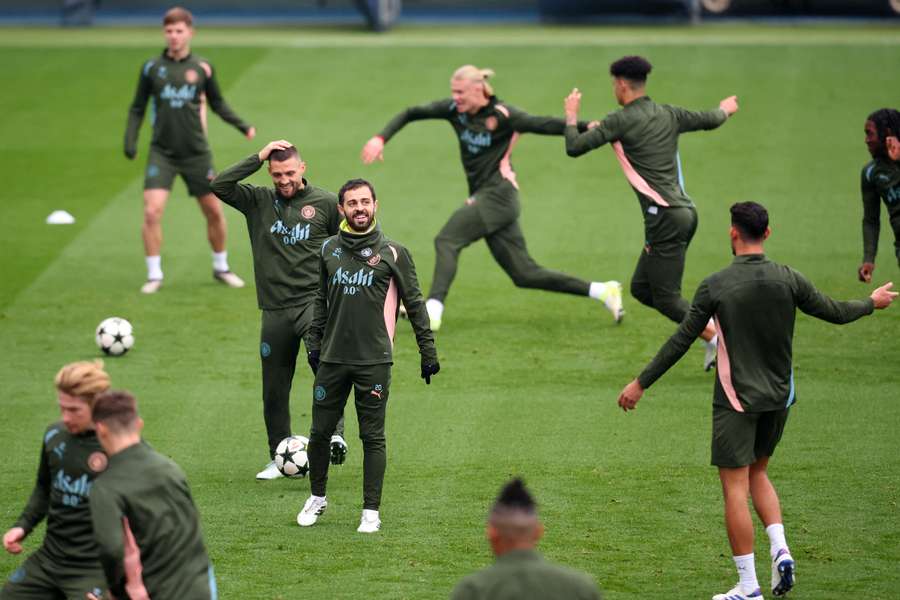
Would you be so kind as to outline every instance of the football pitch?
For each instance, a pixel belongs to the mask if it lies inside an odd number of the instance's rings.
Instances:
[[[417,349],[408,322],[399,325],[387,429],[388,462],[379,535],[356,534],[361,504],[362,455],[353,408],[348,406],[348,460],[329,472],[329,510],[315,527],[300,530],[294,519],[309,491],[308,480],[254,481],[254,474],[268,461],[261,415],[258,312],[254,288],[227,289],[213,281],[202,215],[178,180],[163,223],[165,287],[153,297],[138,293],[145,274],[140,236],[142,175],[150,132],[145,121],[135,162],[121,155],[126,114],[143,61],[164,48],[158,29],[83,30],[2,30],[0,37],[5,92],[0,93],[0,197],[0,348],[0,457],[0,520],[4,531],[16,520],[33,487],[43,428],[59,416],[51,378],[63,363],[98,356],[92,330],[104,317],[123,316],[135,325],[136,347],[123,358],[105,360],[115,386],[134,391],[146,422],[145,439],[185,469],[198,507],[222,598],[445,598],[459,578],[492,562],[483,531],[486,511],[504,480],[520,474],[535,493],[547,531],[540,548],[548,558],[591,573],[610,600],[652,597],[707,598],[733,585],[734,570],[725,534],[718,476],[709,463],[712,373],[702,372],[700,345],[647,393],[635,413],[623,414],[615,403],[619,390],[639,372],[676,326],[626,296],[627,318],[617,327],[598,303],[577,297],[516,289],[480,242],[465,250],[436,341],[442,369],[427,388],[420,379]],[[400,109],[449,95],[448,77],[462,63],[492,67],[498,97],[533,114],[562,115],[562,100],[574,85],[584,92],[583,117],[599,118],[616,108],[606,72],[609,62],[625,54],[645,54],[654,65],[647,90],[656,101],[707,109],[737,93],[741,112],[717,131],[685,134],[679,143],[687,190],[698,206],[700,225],[689,252],[683,292],[689,299],[703,277],[730,264],[728,206],[738,200],[757,200],[772,216],[768,256],[801,270],[823,291],[839,299],[862,298],[874,289],[855,280],[862,253],[859,171],[869,158],[862,137],[866,114],[900,99],[900,30],[874,27],[754,27],[652,28],[410,27],[385,35],[326,29],[204,29],[201,23],[193,44],[195,53],[211,59],[228,103],[259,131],[253,142],[211,115],[210,142],[220,171],[276,138],[294,141],[307,161],[309,182],[334,191],[349,177],[368,177],[377,189],[383,230],[412,251],[424,291],[432,279],[433,236],[467,195],[456,140],[444,122],[411,123],[386,146],[384,163],[363,167],[358,151]],[[854,597],[888,600],[900,587],[900,305],[840,328],[800,315],[793,346],[798,400],[769,472],[781,496],[789,545],[799,566],[795,600]],[[536,261],[590,280],[629,280],[644,239],[638,203],[607,148],[573,161],[565,155],[563,138],[525,135],[512,155],[521,188],[523,230]],[[252,282],[250,250],[242,215],[227,207],[231,269]],[[300,358],[292,398],[294,432],[309,434],[312,376]],[[900,283],[885,211],[874,280]],[[768,543],[757,523],[757,570],[764,588],[768,582]],[[72,226],[46,226],[43,219],[54,209],[68,209],[78,221]],[[0,577],[7,577],[24,558],[1,553]],[[25,543],[29,554],[40,545],[42,528]],[[267,184],[263,170],[251,182]]]

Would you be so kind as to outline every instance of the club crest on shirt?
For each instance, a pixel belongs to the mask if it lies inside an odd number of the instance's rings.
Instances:
[[[316,208],[310,205],[306,205],[301,209],[301,213],[302,217],[308,220],[312,219],[316,215]]]
[[[360,254],[363,258],[367,258],[371,256],[372,256],[373,252],[371,248],[369,247],[365,247],[367,248],[363,248],[360,252]]]
[[[485,121],[485,126],[488,131],[495,131],[498,125],[498,119],[494,116],[488,116]]]
[[[105,470],[108,464],[108,457],[102,452],[97,451],[90,454],[87,460],[88,467],[95,473],[99,473]]]
[[[380,263],[381,259],[381,255],[377,254],[373,256],[372,256],[366,261],[368,265],[373,267]]]
[[[199,79],[199,75],[196,70],[192,69],[188,69],[185,73],[185,79],[187,83],[192,84],[196,83]]]

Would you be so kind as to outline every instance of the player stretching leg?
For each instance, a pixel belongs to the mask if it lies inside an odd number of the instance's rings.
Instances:
[[[83,599],[87,593],[99,593],[104,587],[104,576],[93,534],[89,504],[92,500],[90,494],[95,478],[107,468],[107,457],[97,438],[91,418],[91,406],[96,396],[109,388],[110,383],[101,361],[71,363],[60,369],[55,378],[61,420],[49,426],[44,434],[36,484],[27,505],[15,525],[3,535],[3,545],[7,552],[18,555],[22,550],[22,543],[43,518],[48,522],[42,545],[12,574],[0,593],[1,600],[31,600],[51,598]]]
[[[626,56],[612,63],[610,68],[616,100],[623,108],[607,116],[598,127],[582,133],[578,122],[581,94],[576,87],[565,100],[566,124],[565,136],[567,155],[577,157],[610,142],[622,168],[640,203],[645,229],[645,243],[632,278],[630,290],[633,297],[677,323],[687,314],[689,303],[680,295],[687,249],[697,227],[697,215],[693,202],[684,190],[678,147],[679,134],[696,130],[717,128],[739,109],[735,96],[721,100],[718,110],[694,112],[670,105],[658,105],[646,95],[645,84],[652,65],[640,56]],[[710,323],[700,334],[706,343],[704,370],[714,366],[716,347],[714,329]]]
[[[254,270],[259,308],[262,312],[260,351],[262,370],[263,410],[271,459],[279,442],[291,435],[290,394],[300,342],[308,334],[319,277],[319,252],[324,240],[337,233],[340,220],[336,194],[311,185],[305,177],[307,163],[302,160],[296,147],[286,140],[276,140],[218,175],[212,183],[212,189],[219,198],[242,213],[246,220],[254,262]],[[331,443],[332,463],[343,464],[347,452],[342,417]],[[259,170],[267,160],[273,187],[264,187],[238,183]],[[281,474],[272,460],[255,477],[261,480],[277,479]]]
[[[385,428],[386,409],[390,390],[394,335],[399,300],[406,305],[421,357],[421,375],[427,384],[440,368],[412,258],[404,246],[385,237],[375,219],[377,200],[371,184],[361,179],[353,179],[344,184],[338,194],[340,210],[345,219],[341,224],[339,234],[327,240],[321,249],[319,290],[308,342],[310,367],[316,372],[309,451],[311,494],[296,518],[300,526],[312,526],[327,507],[326,490],[328,470],[329,440],[344,409],[349,394],[353,389],[363,449],[363,509],[358,532],[375,533],[381,526],[379,511],[386,463]]]
[[[148,100],[153,102],[153,135],[147,162],[144,185],[144,216],[142,230],[148,276],[140,291],[149,294],[159,291],[163,278],[160,253],[162,244],[161,218],[176,174],[180,174],[187,186],[189,194],[196,197],[207,222],[207,235],[213,254],[213,278],[231,287],[240,288],[245,283],[229,269],[226,248],[226,222],[218,199],[209,186],[215,174],[206,134],[206,104],[223,119],[237,128],[250,140],[255,136],[255,129],[240,119],[226,103],[222,96],[211,63],[191,53],[191,40],[193,36],[192,14],[184,8],[176,7],[167,12],[162,22],[167,46],[160,56],[149,60],[142,67],[135,96],[130,108],[125,136],[124,153],[128,159],[135,159],[137,138]]]
[[[870,282],[874,270],[880,230],[880,200],[884,202],[894,234],[894,243],[897,260],[900,266],[900,146],[897,142],[897,136],[900,136],[900,110],[884,108],[876,111],[869,115],[865,124],[865,141],[873,160],[863,167],[861,178],[861,189],[864,214],[862,223],[863,233],[863,261],[858,270],[859,281]]]
[[[795,565],[787,545],[778,496],[766,473],[769,462],[782,435],[791,406],[796,400],[792,363],[792,345],[796,310],[835,324],[848,323],[889,306],[898,294],[890,291],[891,282],[877,289],[866,300],[838,302],[819,292],[804,276],[789,267],[772,262],[764,255],[763,242],[770,234],[767,211],[757,203],[747,202],[731,206],[732,223],[730,236],[735,259],[730,267],[710,276],[700,284],[686,318],[642,373],[624,388],[617,401],[624,410],[633,410],[644,392],[682,357],[711,317],[714,321],[720,344],[713,402],[712,464],[718,467],[724,495],[726,529],[740,580],[728,593],[715,595],[712,600],[762,600],[755,569],[753,523],[747,500],[749,495],[769,537],[772,573],[771,588],[775,596],[785,595],[794,585]]]
[[[394,117],[380,134],[370,139],[362,149],[362,161],[367,164],[383,159],[384,145],[409,122],[426,119],[443,119],[450,123],[459,139],[461,157],[469,188],[469,198],[450,218],[435,239],[436,259],[433,278],[426,305],[432,331],[440,329],[445,300],[457,271],[458,257],[464,247],[484,238],[494,258],[517,286],[587,296],[603,301],[618,323],[623,315],[619,282],[589,282],[539,266],[528,253],[524,236],[519,223],[520,206],[516,176],[510,161],[510,155],[521,133],[535,133],[547,135],[563,135],[564,125],[563,119],[532,116],[499,100],[487,80],[494,72],[467,65],[456,70],[451,79],[451,98],[409,108]],[[586,130],[589,124],[581,123],[579,129]]]

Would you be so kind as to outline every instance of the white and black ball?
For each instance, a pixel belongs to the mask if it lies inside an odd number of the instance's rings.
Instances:
[[[122,318],[116,317],[111,317],[102,321],[96,328],[95,339],[98,346],[105,354],[112,356],[120,356],[126,353],[134,344],[134,335],[133,328],[130,322]]]
[[[282,440],[276,448],[274,459],[276,467],[285,477],[300,478],[305,477],[309,470],[308,456],[307,452],[309,440],[305,436],[293,435]]]

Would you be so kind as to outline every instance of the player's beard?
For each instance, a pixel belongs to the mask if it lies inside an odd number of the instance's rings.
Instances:
[[[359,233],[367,231],[371,226],[374,219],[374,213],[368,213],[365,211],[358,210],[353,213],[347,221],[349,227],[355,232]],[[357,216],[364,215],[368,217],[363,225],[358,225]]]

